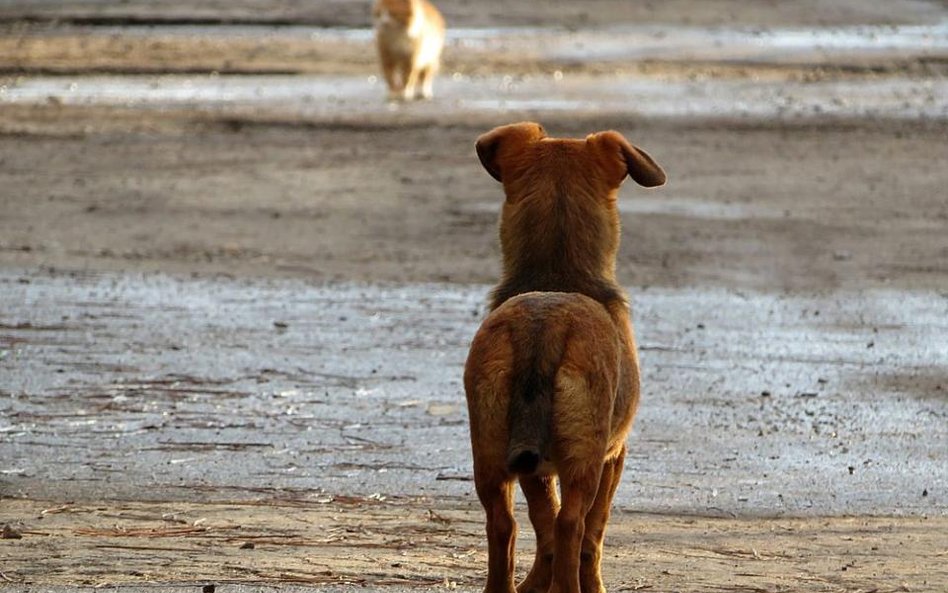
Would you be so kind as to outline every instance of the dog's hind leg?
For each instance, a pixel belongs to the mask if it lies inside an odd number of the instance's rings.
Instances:
[[[586,465],[583,469],[578,468],[560,475],[562,498],[562,505],[555,523],[555,548],[553,566],[553,576],[549,593],[580,593],[581,589],[579,576],[581,551],[585,525],[585,518],[596,496],[603,466],[597,463]]]
[[[626,454],[626,448],[624,444],[615,459],[607,460],[604,465],[596,498],[585,519],[585,525],[581,556],[580,575],[582,593],[606,593],[602,582],[600,568],[605,530],[609,517],[612,500],[619,484]]]
[[[529,517],[536,535],[536,554],[533,566],[525,579],[517,588],[518,593],[546,593],[550,587],[555,541],[555,522],[559,506],[555,476],[520,476],[520,484],[528,504]]]
[[[511,476],[480,470],[475,466],[475,482],[477,493],[485,510],[488,541],[488,576],[484,593],[515,593],[514,584],[514,551],[517,527],[513,513],[513,484]]]
[[[564,361],[578,361],[562,365],[557,375],[554,402],[554,458],[560,483],[561,505],[555,524],[555,549],[553,567],[553,577],[549,593],[581,593],[580,564],[587,516],[598,495],[607,448],[613,387],[606,369],[587,364],[582,355],[589,344],[574,338],[564,354]]]

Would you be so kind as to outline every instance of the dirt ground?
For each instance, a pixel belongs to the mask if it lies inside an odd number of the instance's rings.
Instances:
[[[648,117],[635,109],[564,108],[558,106],[474,108],[459,100],[390,109],[376,85],[359,90],[373,106],[364,119],[342,105],[307,106],[306,100],[268,99],[259,103],[213,99],[140,105],[130,100],[68,101],[68,89],[39,99],[16,99],[17,88],[49,83],[50,88],[114,83],[96,81],[103,74],[290,75],[315,85],[361,84],[375,73],[372,52],[365,52],[368,1],[0,2],[0,262],[6,278],[34,284],[37,292],[0,288],[0,301],[24,293],[37,300],[0,308],[0,395],[12,410],[24,400],[36,403],[51,419],[71,397],[84,402],[108,390],[114,378],[130,371],[127,348],[137,356],[159,351],[162,331],[137,311],[127,311],[132,338],[84,329],[98,355],[115,361],[97,385],[75,343],[26,338],[25,333],[74,330],[49,320],[28,325],[30,306],[75,304],[55,280],[85,273],[131,285],[150,275],[246,282],[253,288],[284,279],[333,286],[337,282],[424,289],[423,282],[480,287],[496,280],[500,261],[495,235],[501,188],[479,167],[473,139],[490,127],[521,118],[539,119],[552,134],[581,136],[598,129],[618,129],[662,163],[669,173],[669,186],[653,191],[622,189],[623,239],[618,279],[634,293],[657,288],[677,305],[688,329],[677,328],[672,348],[650,340],[657,359],[674,369],[654,371],[670,398],[721,400],[708,414],[711,427],[731,406],[758,406],[762,389],[746,380],[736,395],[716,383],[715,374],[741,374],[753,352],[722,354],[709,369],[704,348],[715,349],[687,332],[704,325],[686,314],[695,295],[712,292],[722,319],[746,302],[777,310],[784,301],[803,308],[797,339],[818,326],[833,347],[859,342],[851,376],[830,407],[847,419],[847,430],[886,438],[880,418],[864,411],[877,397],[926,417],[900,434],[924,450],[927,506],[860,507],[858,503],[769,515],[677,505],[672,513],[618,507],[609,531],[604,571],[611,591],[945,591],[948,573],[943,569],[948,551],[944,431],[917,432],[948,416],[946,344],[937,342],[940,311],[948,298],[948,115],[880,115],[856,108],[864,98],[890,94],[912,114],[939,100],[946,54],[923,39],[919,50],[773,54],[715,54],[716,27],[780,32],[814,27],[933,27],[942,40],[948,7],[940,1],[439,2],[453,27],[471,29],[448,48],[446,73],[440,82],[489,86],[576,76],[593,86],[628,79],[655,86],[692,84],[724,91],[720,115]],[[393,591],[417,587],[479,589],[485,566],[481,511],[469,499],[403,490],[372,498],[362,492],[298,498],[285,495],[232,498],[227,490],[193,500],[163,496],[112,473],[99,493],[52,474],[20,475],[20,467],[43,451],[27,442],[36,422],[12,415],[0,424],[13,458],[0,465],[0,525],[9,524],[23,538],[0,540],[0,591],[27,591],[32,586],[269,583],[321,586],[353,585]],[[706,50],[662,49],[662,58],[577,59],[576,52],[609,27],[658,27],[655,39],[712,32]],[[749,350],[760,351],[781,364],[759,369],[775,385],[784,385],[791,405],[829,375],[797,353],[792,324],[784,322],[779,344],[760,338]],[[819,83],[836,92],[807,107],[806,116],[744,116],[742,85],[786,85],[787,94],[812,90]],[[469,44],[478,28],[527,27],[523,35],[557,32],[552,45],[524,51],[515,36],[495,44]],[[911,459],[896,458],[882,441],[860,443],[873,459],[914,486],[920,479]],[[925,329],[890,307],[919,302]],[[878,337],[880,358],[865,358],[873,334],[892,335],[892,351]],[[522,530],[518,571],[523,572],[533,542]],[[833,85],[853,82],[868,90],[850,97]],[[28,373],[72,369],[53,383]],[[779,433],[787,448],[816,437]],[[646,322],[660,316],[662,300],[645,307]],[[676,425],[699,442],[704,426]],[[658,357],[688,351],[688,365]],[[784,101],[784,90],[764,96],[763,103]],[[754,319],[730,322],[753,334]],[[827,482],[827,500],[836,500],[837,482]],[[698,387],[680,375],[694,374],[709,386]],[[38,343],[49,360],[29,359]]]
[[[378,590],[394,587],[476,590],[484,580],[486,562],[480,508],[450,506],[431,500],[349,500],[342,498],[314,504],[275,500],[250,504],[164,504],[133,502],[81,504],[13,500],[5,502],[0,521],[12,515],[42,518],[23,534],[22,544],[5,546],[5,566],[30,567],[16,572],[19,579],[52,585],[95,585],[98,589],[135,581],[168,583],[201,582],[224,584],[263,582],[315,585],[351,585]],[[724,519],[664,516],[618,512],[614,519],[602,568],[613,591],[920,591],[937,591],[948,576],[943,564],[945,517],[901,519],[869,518]],[[525,574],[532,558],[532,542],[522,542],[518,546],[517,574]],[[527,517],[521,514],[517,521],[527,525]]]
[[[23,266],[298,276],[319,279],[414,282],[437,281],[490,283],[499,273],[495,228],[501,188],[479,168],[471,146],[484,126],[400,126],[362,129],[258,124],[252,120],[192,121],[185,115],[43,108],[2,110],[0,117],[39,122],[30,134],[8,134],[0,139],[6,214],[0,222],[0,259]],[[619,277],[625,284],[668,286],[708,285],[768,290],[891,287],[944,289],[948,258],[948,204],[944,197],[945,169],[932,155],[943,152],[947,124],[940,122],[877,122],[788,126],[598,121],[570,122],[547,116],[544,124],[557,133],[577,136],[590,129],[618,128],[668,166],[674,178],[668,189],[645,193],[627,186]],[[688,211],[700,199],[704,211]]]

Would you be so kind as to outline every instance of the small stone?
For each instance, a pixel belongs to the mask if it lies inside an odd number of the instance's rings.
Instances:
[[[22,534],[9,525],[4,525],[0,534],[0,539],[22,539]]]

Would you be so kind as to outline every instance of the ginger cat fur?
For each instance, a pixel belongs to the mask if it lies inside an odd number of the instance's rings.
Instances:
[[[550,139],[537,123],[521,123],[496,128],[477,139],[476,152],[488,173],[503,184],[506,198],[499,221],[504,275],[492,294],[491,310],[474,337],[465,367],[464,382],[469,412],[476,492],[486,512],[488,548],[487,593],[603,593],[600,569],[604,532],[626,454],[626,441],[639,401],[639,366],[628,302],[614,275],[621,231],[616,194],[627,175],[646,188],[665,184],[665,172],[651,157],[613,130],[594,134],[582,139]],[[514,588],[515,523],[512,506],[514,480],[518,480],[529,506],[529,517],[536,534],[537,547],[533,567],[518,588]]]
[[[388,87],[388,96],[390,100],[430,99],[433,95],[433,80],[438,70],[445,37],[445,25],[442,15],[428,0],[377,0],[373,9],[373,19],[375,23],[376,39],[382,71]]]

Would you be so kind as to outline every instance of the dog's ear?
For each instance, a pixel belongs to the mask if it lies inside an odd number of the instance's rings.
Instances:
[[[501,172],[497,159],[497,153],[506,128],[496,128],[482,135],[477,140],[475,146],[478,158],[485,169],[495,180],[502,182]]]
[[[605,146],[618,152],[624,161],[627,175],[643,187],[656,187],[666,184],[666,174],[660,165],[648,154],[643,150],[633,145],[619,133],[614,131],[606,131],[596,135]]]
[[[545,130],[538,124],[530,122],[517,123],[498,127],[480,136],[477,140],[475,146],[478,157],[486,171],[497,181],[503,182],[502,163],[501,152],[504,147],[522,145],[545,137]]]

